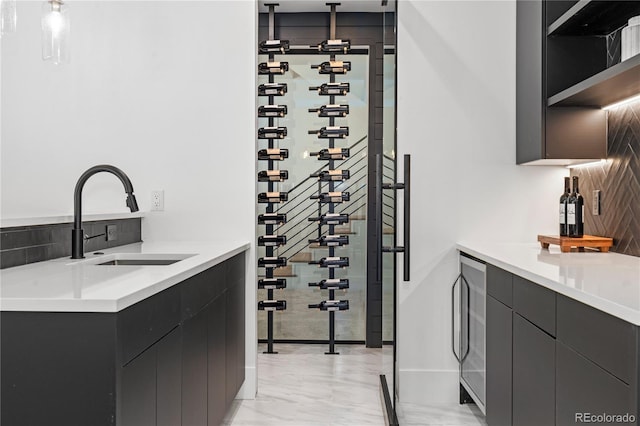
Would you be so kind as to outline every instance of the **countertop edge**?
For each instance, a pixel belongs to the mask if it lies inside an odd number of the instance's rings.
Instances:
[[[36,217],[14,218],[0,218],[0,228],[6,228],[30,226],[48,225],[66,223],[72,223],[74,220],[73,214],[69,215],[63,215]],[[126,212],[83,214],[83,222],[139,218],[143,218],[148,214],[143,211],[133,213]]]

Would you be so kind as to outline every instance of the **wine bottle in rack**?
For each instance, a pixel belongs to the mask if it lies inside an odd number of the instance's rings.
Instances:
[[[290,50],[290,44],[289,40],[266,40],[259,43],[259,53],[281,53],[283,54]]]
[[[351,46],[350,40],[344,40],[337,39],[333,40],[325,40],[316,46],[320,52],[329,53],[336,53],[341,52],[346,54],[349,50]]]
[[[284,139],[287,135],[287,127],[264,127],[258,129],[258,139]]]
[[[320,246],[325,247],[340,246],[344,246],[349,244],[349,237],[346,235],[324,235],[319,238],[313,239],[308,240],[309,243],[316,243]]]
[[[340,203],[345,202],[350,200],[350,192],[341,192],[337,191],[335,192],[330,192],[322,193],[310,196],[310,199],[315,199],[322,203]]]
[[[319,160],[344,160],[350,156],[350,152],[349,148],[329,148],[323,149],[317,152],[311,152],[310,155],[313,156],[317,156]]]
[[[345,74],[349,71],[351,71],[351,61],[326,61],[316,65],[311,65],[311,69],[318,69],[320,74]]]
[[[258,215],[258,224],[263,225],[281,225],[287,223],[287,215],[283,213],[265,213]]]
[[[350,178],[350,170],[342,170],[338,169],[336,170],[327,170],[318,172],[310,175],[310,177],[317,177],[319,181],[344,181]]]
[[[286,288],[287,282],[285,278],[263,278],[258,280],[258,288],[261,289],[271,290],[282,289]]]
[[[282,182],[288,179],[288,170],[266,170],[264,171],[258,171],[258,182]]]
[[[273,247],[278,247],[286,244],[287,238],[283,235],[265,235],[258,237],[258,246]]]
[[[346,138],[349,134],[349,127],[345,126],[326,126],[328,127],[323,127],[317,130],[309,130],[308,133],[311,134],[315,134],[319,138],[325,139],[330,138]]]
[[[345,224],[349,222],[349,215],[342,213],[327,213],[317,217],[307,219],[310,221],[317,221],[324,225],[336,225]]]
[[[326,96],[343,96],[350,92],[350,83],[346,82],[337,82],[333,83],[324,83],[319,86],[308,87],[310,91],[317,91],[319,95]]]
[[[322,268],[344,268],[349,266],[349,257],[324,257],[320,259],[313,261],[309,261],[308,264],[313,264],[318,265]]]
[[[582,196],[579,192],[578,181],[578,176],[573,176],[572,181],[573,191],[567,199],[567,215],[568,235],[571,237],[582,237],[584,234],[584,201]]]
[[[258,86],[258,96],[284,96],[287,92],[288,86],[287,88],[287,83],[265,83]]]
[[[309,287],[318,287],[322,290],[345,290],[349,288],[349,279],[343,278],[335,278],[333,279],[324,279],[318,282],[308,283]]]
[[[349,105],[345,104],[326,104],[328,105],[323,105],[318,108],[311,108],[307,111],[312,112],[317,112],[318,116],[323,118],[336,117],[346,117],[349,113]]]
[[[289,157],[289,153],[288,149],[276,148],[268,148],[266,149],[262,149],[258,151],[258,160],[268,160],[281,161],[286,159]]]
[[[341,311],[349,309],[349,300],[326,300],[316,304],[309,304],[308,307],[311,308],[316,308],[323,311]]]
[[[258,203],[277,203],[284,202],[288,200],[288,192],[264,192],[258,194]]]
[[[286,300],[264,300],[258,302],[258,310],[271,311],[277,311],[286,310]]]
[[[259,63],[258,69],[258,73],[263,75],[266,74],[277,74],[281,75],[289,70],[289,66],[288,62],[283,62],[275,61],[273,62],[265,62]]]
[[[258,117],[284,117],[287,113],[287,105],[261,105],[258,109]]]
[[[286,266],[287,262],[287,257],[262,257],[258,259],[258,267],[278,268]]]
[[[571,184],[570,177],[564,177],[564,192],[561,196],[559,202],[559,230],[560,236],[568,236],[567,213],[567,199],[569,198],[571,191]]]

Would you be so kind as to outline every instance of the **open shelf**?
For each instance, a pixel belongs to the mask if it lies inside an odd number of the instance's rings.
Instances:
[[[547,33],[549,35],[561,35],[565,36],[578,35],[585,35],[600,36],[607,35],[625,25],[629,18],[640,14],[640,1],[602,1],[580,0],[572,7],[549,26]]]
[[[625,99],[640,94],[640,54],[607,69],[562,91],[562,92],[548,98],[548,106],[573,106],[602,107]]]

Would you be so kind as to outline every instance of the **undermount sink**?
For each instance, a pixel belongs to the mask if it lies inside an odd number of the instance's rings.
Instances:
[[[130,266],[135,265],[139,266],[160,265],[170,265],[177,262],[181,261],[183,259],[114,259],[103,263],[99,263],[96,265],[115,266],[121,265],[124,266],[128,265]]]
[[[102,255],[94,255],[90,258],[80,262],[76,262],[71,264],[77,264],[101,266],[162,266],[171,265],[193,256],[196,254],[154,253],[113,253]]]

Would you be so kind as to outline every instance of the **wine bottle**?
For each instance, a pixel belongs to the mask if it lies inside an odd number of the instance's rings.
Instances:
[[[286,266],[287,262],[287,257],[262,257],[258,259],[258,267],[278,268]]]
[[[312,112],[317,112],[319,117],[327,118],[328,117],[346,117],[349,113],[349,105],[345,104],[326,104],[328,105],[323,105],[318,108],[311,108],[307,111]]]
[[[578,176],[572,177],[573,191],[567,199],[567,215],[568,235],[571,237],[582,237],[584,234],[584,201],[582,196],[579,192],[578,181]]]
[[[264,192],[258,194],[258,203],[277,203],[284,202],[288,200],[288,192]]]
[[[337,225],[344,224],[349,222],[349,215],[341,213],[327,213],[317,217],[307,219],[310,221],[319,221],[323,225]]]
[[[335,83],[324,83],[319,86],[309,87],[309,91],[318,91],[318,94],[323,96],[340,95],[345,96],[350,90],[350,83],[346,82],[337,82]]]
[[[328,138],[346,138],[349,134],[349,127],[345,126],[326,126],[328,127],[323,127],[317,130],[309,130],[307,134],[315,134],[319,138],[327,139]]]
[[[344,40],[336,39],[334,40],[325,40],[321,42],[321,43],[317,45],[318,51],[326,53],[330,53],[341,52],[346,54],[350,48],[350,40]]]
[[[313,239],[308,240],[309,243],[316,243],[320,246],[327,247],[349,245],[349,237],[346,235],[324,235],[319,238]]]
[[[568,236],[567,213],[567,199],[569,198],[571,191],[571,182],[569,177],[564,177],[564,192],[561,196],[559,202],[559,228],[560,236]]]
[[[287,215],[282,213],[265,213],[258,215],[258,224],[263,225],[281,225],[287,223]]]
[[[322,193],[310,196],[310,199],[315,199],[322,203],[341,203],[346,201],[350,201],[350,196],[349,192],[325,192],[327,193]]]
[[[287,113],[287,105],[261,105],[258,109],[258,117],[284,117]]]
[[[287,282],[285,278],[264,278],[258,280],[258,288],[261,289],[272,290],[279,289],[283,289],[287,287]]]
[[[349,257],[324,257],[319,260],[313,261],[309,261],[308,264],[313,264],[318,265],[322,268],[344,268],[349,266]]]
[[[317,156],[319,160],[344,160],[350,156],[350,152],[349,148],[329,148],[323,149],[317,152],[311,152],[310,155],[313,156]]]
[[[287,88],[287,83],[265,83],[258,86],[258,96],[284,96],[287,92],[288,86]]]
[[[316,65],[311,65],[311,69],[318,69],[320,74],[345,74],[351,70],[351,61],[325,61],[320,64]]]
[[[349,279],[342,278],[338,279],[324,279],[319,282],[309,283],[309,287],[318,287],[322,290],[345,290],[349,288]]]
[[[280,53],[284,54],[285,52],[289,51],[290,47],[289,40],[267,40],[259,42],[259,53]]]
[[[289,154],[288,149],[276,148],[270,148],[266,149],[262,149],[258,151],[258,160],[268,160],[281,161],[288,158]]]
[[[349,300],[326,300],[316,304],[309,304],[308,307],[311,308],[315,308],[319,309],[323,311],[341,311],[349,309]]]
[[[265,235],[258,237],[258,246],[273,247],[278,247],[286,244],[287,238],[283,235]]]
[[[282,182],[288,179],[288,170],[267,170],[258,172],[258,182]]]
[[[286,300],[266,300],[258,302],[258,310],[271,311],[277,311],[286,310]]]
[[[282,75],[289,70],[289,66],[288,62],[282,62],[276,61],[274,62],[267,62],[259,63],[258,70],[258,74],[278,74]]]
[[[338,169],[336,170],[329,170],[321,171],[317,173],[311,174],[310,177],[317,177],[319,181],[344,181],[350,178],[350,170],[342,170]]]
[[[264,127],[258,129],[258,139],[284,139],[287,135],[287,127]]]

